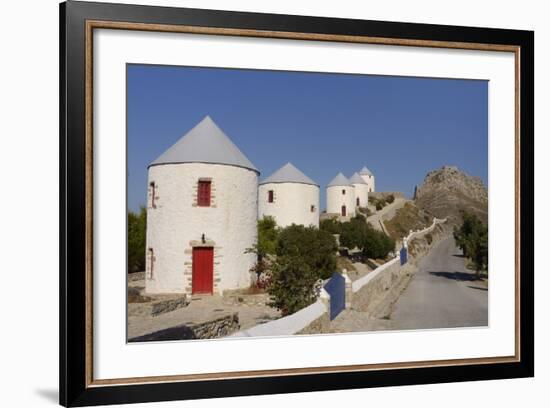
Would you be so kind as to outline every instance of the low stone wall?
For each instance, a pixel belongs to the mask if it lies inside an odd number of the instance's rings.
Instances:
[[[130,338],[128,342],[166,341],[196,339],[213,339],[230,335],[240,329],[239,321],[237,313],[232,313],[219,318],[191,325],[181,325],[160,330],[136,337]]]
[[[141,272],[129,273],[128,276],[128,281],[131,282],[143,280],[145,280],[145,272],[143,271]]]
[[[179,308],[187,306],[189,303],[189,301],[185,295],[175,298],[171,299],[161,300],[151,303],[150,308],[151,308],[150,313],[153,316],[155,316],[173,311]]]
[[[323,313],[320,317],[310,323],[301,330],[294,334],[316,334],[323,333],[327,331],[330,324],[330,320],[328,311]]]
[[[415,269],[415,265],[420,257],[424,255],[428,250],[438,239],[433,238],[432,243],[422,245],[422,251],[418,251],[414,254],[409,254],[408,262],[401,266],[399,255],[353,283],[351,304],[353,309],[368,313],[377,314],[374,312],[385,308],[380,306],[388,302],[387,296],[394,297],[400,294],[393,290],[396,287],[403,286],[403,282],[411,276]],[[422,230],[416,231],[411,231],[408,236],[403,239],[408,245],[412,245],[415,240],[419,240],[429,233],[437,235],[441,232],[440,224],[446,223],[446,220],[434,219],[432,225]]]
[[[196,339],[210,339],[228,336],[240,329],[238,313],[234,313],[214,320],[202,323],[189,327],[193,332]]]

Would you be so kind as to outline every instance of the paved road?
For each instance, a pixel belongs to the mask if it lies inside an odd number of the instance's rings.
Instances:
[[[486,326],[488,322],[488,292],[485,284],[476,280],[473,273],[465,267],[464,259],[458,254],[462,253],[455,245],[452,235],[438,243],[421,261],[417,272],[394,306],[389,322],[392,329],[419,329],[453,327],[463,327]]]

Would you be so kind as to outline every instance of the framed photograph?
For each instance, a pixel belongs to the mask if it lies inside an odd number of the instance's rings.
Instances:
[[[525,31],[68,1],[60,5],[60,205],[60,404],[78,406],[525,377],[534,376],[534,202],[534,32]]]

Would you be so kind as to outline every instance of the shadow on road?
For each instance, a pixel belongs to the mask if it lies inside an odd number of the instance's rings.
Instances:
[[[467,273],[463,272],[428,272],[432,275],[449,279],[459,281],[476,281],[478,280],[474,274]]]
[[[131,342],[163,341],[182,340],[192,339],[196,339],[195,333],[188,327],[184,325],[173,327],[166,329],[161,330],[153,333],[132,338],[127,341]]]
[[[456,253],[458,254],[453,254],[454,257],[463,258],[465,258],[465,256],[466,255],[460,254]]]
[[[480,287],[472,286],[468,286],[468,288],[476,289],[479,290],[484,291],[488,291],[488,288]]]

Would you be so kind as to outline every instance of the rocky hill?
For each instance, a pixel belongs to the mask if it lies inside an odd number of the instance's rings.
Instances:
[[[423,184],[416,187],[414,197],[416,206],[430,214],[439,218],[449,218],[450,224],[456,224],[461,222],[460,212],[463,210],[473,213],[485,222],[487,222],[488,212],[488,197],[487,190],[482,181],[479,177],[470,176],[453,166],[445,166],[440,169],[429,172],[426,176]]]

